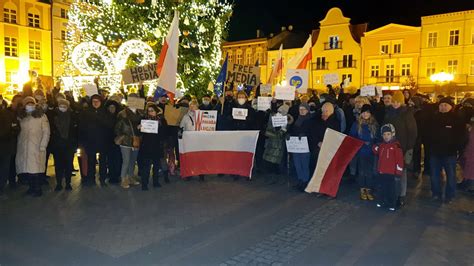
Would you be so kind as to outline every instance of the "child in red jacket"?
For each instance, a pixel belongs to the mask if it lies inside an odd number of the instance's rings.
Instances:
[[[395,127],[391,124],[386,124],[381,127],[381,133],[383,138],[383,142],[373,146],[373,152],[378,156],[377,172],[378,190],[377,207],[388,207],[390,211],[395,211],[397,197],[396,178],[402,175],[404,164],[403,153],[400,144],[395,138]]]

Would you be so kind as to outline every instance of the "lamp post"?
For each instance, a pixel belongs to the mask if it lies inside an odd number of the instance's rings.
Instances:
[[[454,76],[453,74],[442,71],[441,71],[430,76],[430,80],[435,83],[439,84],[440,86],[446,83],[449,84],[453,79],[454,81]],[[457,101],[456,97],[455,96],[455,101]]]

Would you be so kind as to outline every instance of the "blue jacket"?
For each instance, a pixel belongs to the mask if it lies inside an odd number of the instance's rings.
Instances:
[[[369,128],[367,124],[362,125],[362,130],[360,134],[359,135],[358,128],[358,123],[354,122],[352,125],[349,135],[358,139],[364,142],[364,144],[358,152],[358,155],[365,156],[373,156],[372,147],[376,142],[376,137],[371,136]],[[377,131],[378,133],[378,127],[377,129],[376,133]]]

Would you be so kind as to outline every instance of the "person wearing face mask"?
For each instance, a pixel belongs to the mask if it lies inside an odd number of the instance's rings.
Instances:
[[[200,109],[198,107],[198,103],[195,99],[189,103],[189,108],[188,112],[183,118],[181,121],[180,126],[180,130],[181,132],[186,131],[195,131],[195,112]],[[204,175],[199,175],[200,181],[204,181]],[[186,177],[185,180],[188,181],[192,178],[190,177]]]
[[[64,99],[58,99],[58,107],[54,110],[54,114],[50,122],[51,132],[51,138],[50,145],[54,159],[55,164],[56,186],[55,191],[61,191],[63,188],[62,182],[65,178],[65,190],[72,190],[71,184],[72,168],[75,150],[77,149],[78,127],[78,122],[76,114],[71,110],[69,101]]]
[[[20,126],[22,129],[18,137],[16,163],[16,169],[18,174],[24,174],[30,184],[27,193],[37,197],[42,196],[41,183],[41,179],[45,171],[46,159],[46,150],[50,137],[50,129],[48,120],[41,107],[36,104],[36,100],[32,97],[25,97],[23,100],[23,108],[19,111]]]
[[[242,120],[236,119],[232,117],[232,126],[232,130],[252,130],[256,129],[255,120],[255,111],[251,106],[251,105],[248,101],[248,99],[247,94],[243,91],[239,91],[237,95],[237,101],[234,103],[233,108],[247,109],[248,114],[245,120]]]
[[[108,119],[102,103],[102,99],[100,95],[96,94],[91,97],[89,108],[88,106],[80,113],[79,124],[79,143],[86,155],[87,159],[87,173],[81,181],[86,186],[96,184],[96,162],[97,154],[99,154],[99,174],[101,183],[104,184],[107,172],[105,157],[103,155],[105,151],[107,140],[107,129],[110,125],[110,120]]]
[[[211,95],[207,94],[202,97],[202,103],[199,107],[199,110],[215,110],[215,106],[211,104]]]
[[[142,114],[135,109],[127,107],[118,114],[118,120],[115,126],[116,144],[120,146],[122,157],[121,180],[121,184],[122,188],[127,189],[132,185],[136,185],[140,184],[134,175],[135,164],[137,161],[140,145],[139,141],[140,135],[139,126],[141,122]],[[129,95],[128,100],[136,95]]]
[[[218,110],[217,130],[232,130],[232,109],[234,105],[234,95],[232,89],[233,88],[226,87],[224,97],[221,97],[221,102],[220,102],[216,105],[215,109]]]

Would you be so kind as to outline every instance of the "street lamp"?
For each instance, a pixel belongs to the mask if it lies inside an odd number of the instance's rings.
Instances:
[[[449,84],[453,79],[454,81],[454,76],[453,74],[442,71],[438,73],[436,73],[430,76],[430,80],[434,83],[438,83],[440,87],[441,86],[446,83]],[[456,101],[456,97],[455,96],[455,101]],[[454,95],[456,96],[458,95]]]

